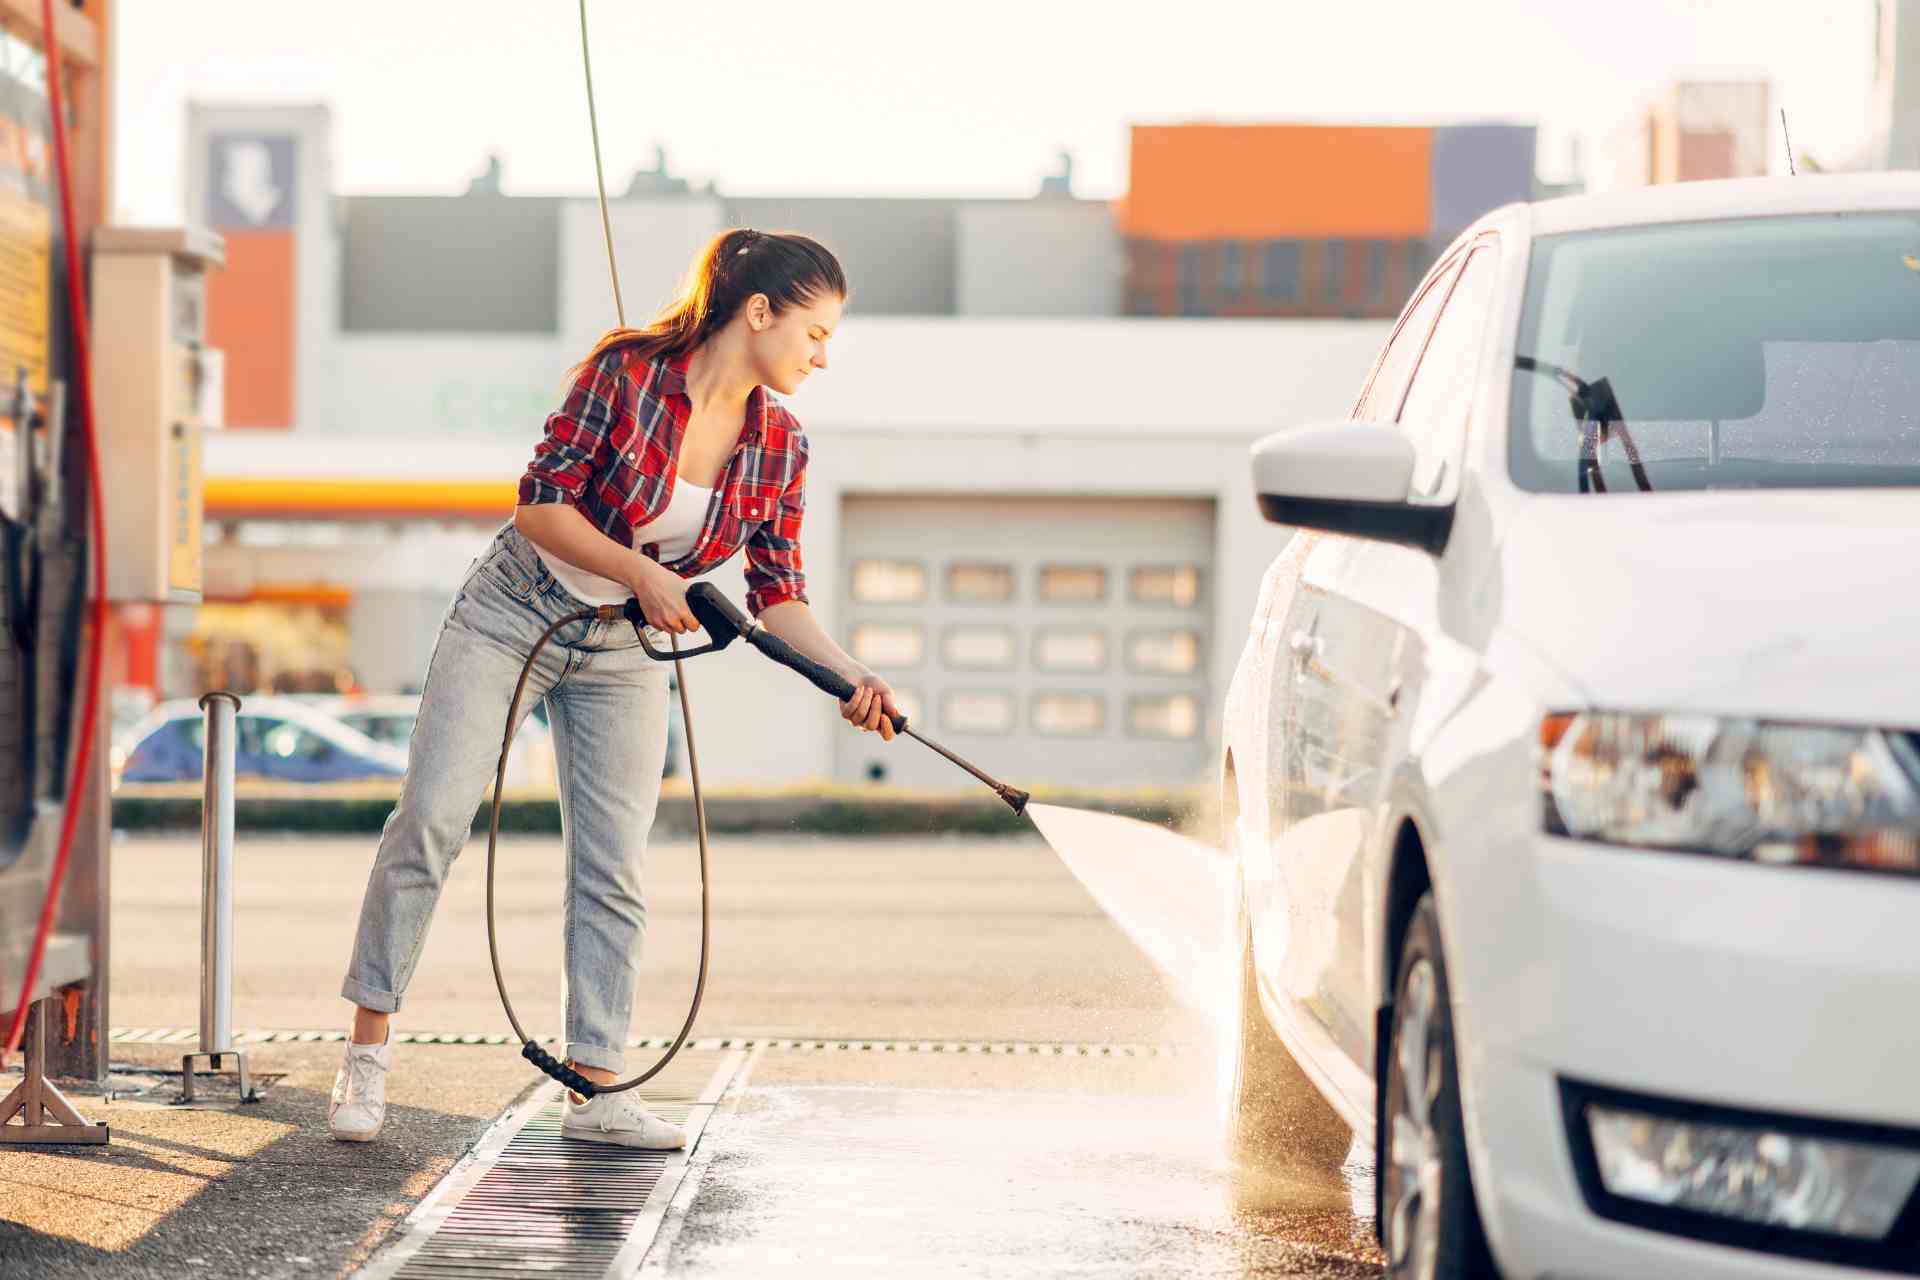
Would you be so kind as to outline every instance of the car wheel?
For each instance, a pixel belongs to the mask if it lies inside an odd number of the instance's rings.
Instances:
[[[1243,918],[1241,933],[1239,1024],[1233,1047],[1234,1058],[1228,1117],[1230,1141],[1237,1174],[1233,1182],[1235,1207],[1243,1210],[1289,1208],[1345,1208],[1350,1197],[1340,1173],[1351,1145],[1352,1131],[1303,1072],[1271,1026],[1258,1000],[1250,932]]]
[[[1447,972],[1433,897],[1430,891],[1419,900],[1408,925],[1396,980],[1387,1057],[1381,1178],[1383,1242],[1389,1261],[1389,1275],[1398,1280],[1467,1280],[1498,1276],[1479,1218],[1467,1159],[1452,1031]]]

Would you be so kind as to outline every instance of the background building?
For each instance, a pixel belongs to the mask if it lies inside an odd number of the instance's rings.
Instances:
[[[1134,315],[1356,317],[1392,318],[1440,251],[1464,228],[1489,209],[1534,197],[1536,132],[1532,125],[1485,124],[1435,128],[1204,124],[1134,127],[1129,190],[1117,216],[1127,247],[1126,308]]]
[[[1768,81],[1676,82],[1608,137],[1594,187],[1603,190],[1685,181],[1761,176],[1769,174],[1773,147],[1784,157]]]
[[[814,443],[805,539],[812,603],[836,637],[889,678],[930,731],[1023,782],[1184,783],[1211,767],[1218,709],[1262,571],[1286,536],[1257,516],[1246,462],[1250,441],[1284,425],[1345,415],[1392,316],[1443,239],[1493,204],[1528,195],[1533,131],[1275,129],[1238,144],[1292,155],[1293,190],[1350,192],[1308,200],[1245,184],[1169,195],[1168,184],[1212,171],[1212,130],[1140,130],[1141,184],[1121,209],[1071,196],[1068,164],[1029,200],[734,198],[675,180],[664,159],[612,188],[611,226],[630,318],[651,312],[705,239],[730,225],[802,229],[835,248],[855,290],[827,371],[791,403]],[[469,561],[512,510],[514,487],[571,365],[615,319],[594,199],[502,195],[497,161],[461,196],[334,197],[329,188],[324,109],[195,106],[190,114],[191,207],[229,238],[228,265],[210,305],[229,360],[227,431],[208,443],[208,606],[170,614],[158,682],[174,693],[213,686],[403,688],[420,680],[438,621]],[[847,732],[811,688],[768,663],[732,654],[689,668],[707,774],[720,781],[782,781],[814,776],[949,785],[933,757]],[[1292,242],[1313,272],[1351,250],[1338,304],[1297,317],[1233,321],[1130,316],[1145,231],[1219,244]],[[1191,222],[1195,208],[1229,209],[1219,228]],[[1374,271],[1373,244],[1391,245],[1389,274]],[[730,592],[743,589],[737,562],[717,576]]]
[[[1877,0],[1877,19],[1874,64],[1874,129],[1866,167],[1878,169],[1920,169],[1920,0]]]

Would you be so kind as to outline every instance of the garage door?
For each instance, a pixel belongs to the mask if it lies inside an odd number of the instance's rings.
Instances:
[[[939,740],[1014,784],[1115,785],[1185,783],[1206,773],[1207,678],[1214,510],[1211,500],[849,497],[843,506],[843,644],[888,679],[901,694],[910,718]],[[841,735],[836,771],[843,780],[874,777],[909,786],[964,786],[964,778],[923,748],[902,750],[865,735]]]

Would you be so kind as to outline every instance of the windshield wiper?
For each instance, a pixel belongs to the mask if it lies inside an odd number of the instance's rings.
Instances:
[[[1624,447],[1635,482],[1640,491],[1651,492],[1652,487],[1609,379],[1604,377],[1590,383],[1563,367],[1520,354],[1515,360],[1515,368],[1553,378],[1568,390],[1570,410],[1581,431],[1582,438],[1578,466],[1578,492],[1607,492],[1601,466],[1600,449],[1617,430]]]

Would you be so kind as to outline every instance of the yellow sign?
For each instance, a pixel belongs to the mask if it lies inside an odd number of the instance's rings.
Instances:
[[[19,371],[25,368],[29,386],[36,395],[44,395],[47,385],[49,306],[50,215],[44,207],[11,190],[0,188],[0,515],[16,521],[23,517],[21,500],[32,449],[26,423],[15,420]]]
[[[7,400],[3,413],[11,414],[11,393],[20,368],[28,370],[29,384],[36,395],[43,395],[47,387],[51,226],[49,211],[39,203],[0,187],[0,392]]]

